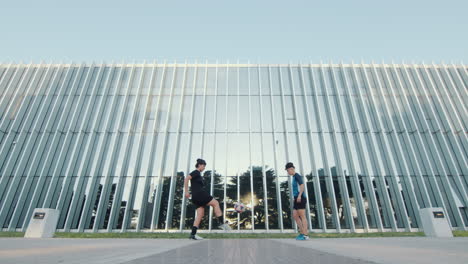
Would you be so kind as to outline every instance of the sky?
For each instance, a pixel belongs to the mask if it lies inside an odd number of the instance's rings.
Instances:
[[[2,1],[0,8],[0,62],[115,62],[147,62],[166,60],[170,62],[209,62],[213,63],[240,62],[264,63],[353,62],[451,62],[458,63],[468,61],[468,0],[403,0],[381,1],[375,0],[329,1],[293,1],[259,0],[215,1],[211,0],[187,1],[118,1],[98,0],[62,1]]]

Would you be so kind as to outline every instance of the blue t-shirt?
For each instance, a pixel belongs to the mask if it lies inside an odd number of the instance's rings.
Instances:
[[[298,197],[299,193],[299,186],[304,183],[302,176],[300,174],[296,173],[293,177],[293,183],[292,181],[293,191],[293,195],[294,197]],[[302,194],[303,199],[304,198],[306,197],[304,191]]]

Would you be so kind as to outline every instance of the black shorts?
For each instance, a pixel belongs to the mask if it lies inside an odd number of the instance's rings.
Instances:
[[[301,201],[299,204],[297,201],[297,197],[294,197],[294,207],[293,205],[294,210],[301,210],[306,208],[307,198],[303,197],[302,196]]]
[[[192,203],[198,207],[203,207],[207,205],[213,198],[210,194],[205,191],[202,192],[192,193]]]

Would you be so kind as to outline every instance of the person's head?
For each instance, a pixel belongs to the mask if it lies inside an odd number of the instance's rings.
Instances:
[[[197,170],[202,171],[205,169],[206,165],[206,164],[205,160],[201,159],[197,159],[196,165],[195,166]]]
[[[292,162],[288,162],[285,167],[286,171],[287,169],[288,174],[292,176],[293,175],[295,175],[295,168],[293,163]]]

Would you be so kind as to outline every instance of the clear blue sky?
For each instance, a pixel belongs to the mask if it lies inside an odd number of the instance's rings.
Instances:
[[[219,1],[105,1],[101,0],[57,1],[3,1],[0,7],[0,62],[17,61],[77,61],[140,61],[166,58],[183,62],[186,58],[190,60],[229,61],[276,63],[339,60],[391,61],[443,61],[468,62],[468,0],[406,0],[296,1],[253,0]]]

